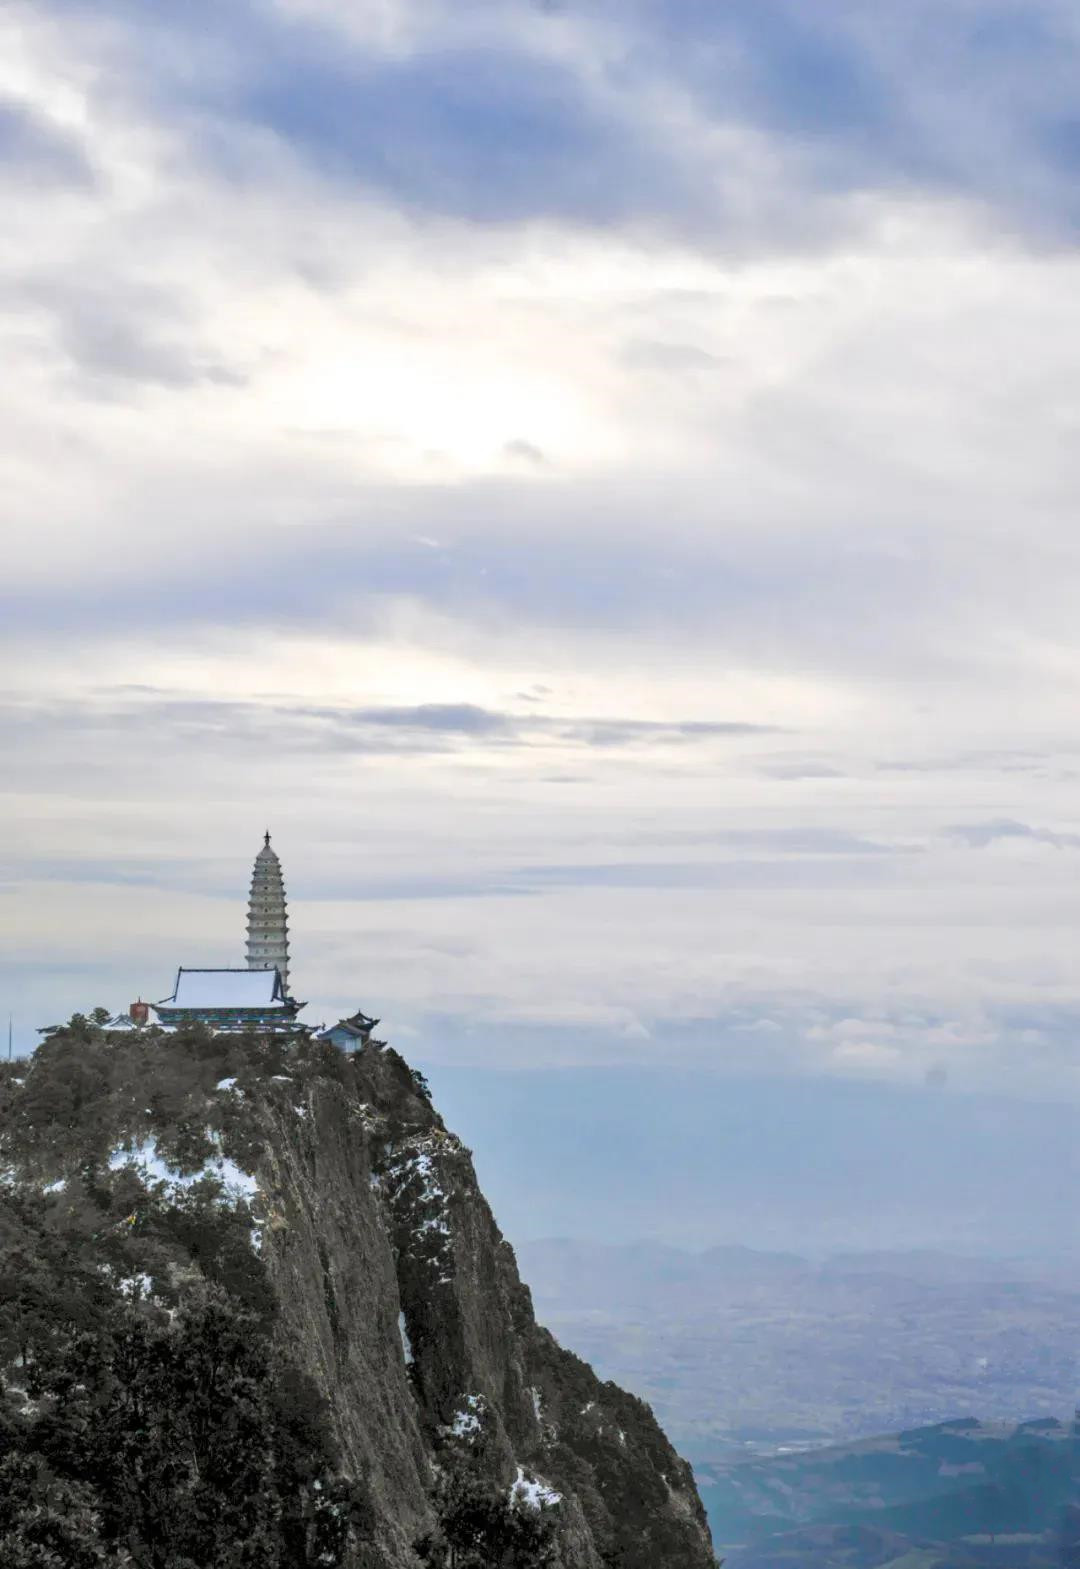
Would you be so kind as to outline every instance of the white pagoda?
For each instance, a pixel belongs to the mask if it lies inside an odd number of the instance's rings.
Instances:
[[[255,860],[249,899],[247,930],[247,966],[249,970],[277,970],[281,977],[283,991],[287,992],[289,955],[286,896],[279,858],[271,846],[269,830],[264,834],[264,843]]]

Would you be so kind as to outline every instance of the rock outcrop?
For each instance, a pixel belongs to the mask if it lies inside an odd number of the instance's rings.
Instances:
[[[116,1036],[77,1021],[0,1079],[0,1170],[27,1224],[76,1238],[80,1258],[126,1302],[168,1327],[200,1282],[237,1292],[261,1313],[273,1343],[317,1392],[340,1475],[364,1487],[365,1512],[337,1562],[402,1569],[452,1561],[438,1539],[448,1477],[468,1479],[519,1517],[543,1522],[547,1557],[515,1558],[512,1546],[492,1562],[549,1562],[564,1569],[706,1569],[714,1563],[705,1517],[688,1465],[677,1456],[644,1404],[596,1375],[535,1322],[529,1291],[478,1187],[469,1151],[443,1126],[421,1078],[392,1050],[371,1043],[349,1056],[320,1043],[190,1033]],[[4,1329],[0,1304],[0,1369],[10,1405],[41,1408]],[[212,1245],[190,1218],[213,1206]]]

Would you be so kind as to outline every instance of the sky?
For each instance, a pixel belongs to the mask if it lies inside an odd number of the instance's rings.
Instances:
[[[290,889],[295,985],[315,1021],[363,1006],[408,1056],[438,1071],[702,1075],[944,1096],[962,1120],[965,1097],[1080,1104],[1080,537],[1080,116],[1080,16],[1066,0],[829,0],[229,0],[167,8],[119,0],[9,0],[0,10],[0,497],[0,733],[3,739],[0,992],[21,1049],[73,1009],[166,995],[177,965],[240,963],[249,866],[268,825]]]

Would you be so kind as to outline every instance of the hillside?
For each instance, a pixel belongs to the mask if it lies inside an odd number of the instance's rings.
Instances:
[[[442,1125],[422,1079],[392,1050],[371,1045],[348,1057],[329,1045],[192,1031],[113,1036],[79,1018],[0,1076],[0,1558],[10,1569],[75,1569],[344,1566],[348,1569],[418,1569],[421,1564],[553,1566],[557,1569],[705,1569],[715,1561],[693,1479],[641,1402],[597,1376],[535,1323],[530,1295],[477,1187],[469,1151]]]
[[[922,1569],[1049,1569],[1079,1562],[1080,1434],[1075,1426],[1048,1419],[1017,1425],[986,1424],[966,1419],[849,1444],[698,1468],[698,1475],[714,1531],[732,1569]]]

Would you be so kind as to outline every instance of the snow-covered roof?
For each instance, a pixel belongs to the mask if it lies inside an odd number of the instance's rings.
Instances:
[[[175,1008],[240,1008],[263,1009],[283,1003],[278,970],[216,969],[181,969],[178,973],[174,995],[166,1000],[164,1005]]]

